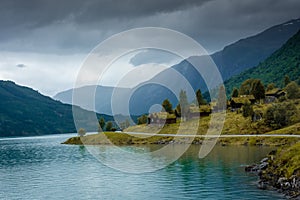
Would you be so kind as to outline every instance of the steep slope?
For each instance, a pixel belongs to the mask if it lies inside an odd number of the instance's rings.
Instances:
[[[29,88],[17,85],[13,82],[9,81],[0,81],[0,137],[9,136],[18,136],[39,135],[61,133],[75,132],[76,130],[73,119],[72,112],[72,106],[56,101]],[[92,112],[88,112],[78,107],[78,111],[85,117],[92,114]],[[83,119],[82,123],[88,123],[88,119]],[[109,116],[103,116],[108,120],[113,119]]]
[[[231,78],[227,81],[225,83],[226,88],[229,94],[231,92],[233,87],[237,87],[245,80],[251,78],[257,78],[262,80],[264,84],[274,83],[278,87],[283,87],[283,80],[285,75],[289,76],[291,80],[295,80],[300,83],[300,30],[292,37],[279,49],[275,52],[263,62],[259,64],[259,65]]]
[[[212,54],[211,57],[215,63],[219,70],[221,74],[224,81],[246,70],[256,66],[263,61],[279,48],[291,37],[300,29],[300,19],[295,19],[282,24],[277,25],[270,28],[258,34],[238,41],[225,47],[222,51]],[[189,80],[194,89],[202,88],[200,89],[205,92],[205,85],[202,78],[199,74],[195,73],[195,71],[188,61],[191,59],[198,59],[199,62],[204,59],[200,56],[187,59],[178,64],[171,67],[176,70],[185,76]]]
[[[274,26],[258,34],[238,41],[232,44],[227,46],[221,51],[211,55],[211,57],[216,64],[224,80],[226,80],[233,76],[238,74],[245,70],[253,67],[257,65],[278,49],[291,37],[300,29],[300,19],[296,19],[279,25]],[[178,102],[175,95],[168,88],[150,83],[157,82],[164,82],[173,85],[175,84],[179,90],[183,86],[182,82],[175,80],[171,73],[174,69],[184,76],[189,82],[195,91],[200,88],[202,92],[207,91],[206,85],[201,76],[190,63],[191,60],[198,63],[207,63],[208,56],[193,56],[165,70],[147,82],[148,84],[137,90],[133,94],[129,104],[131,114],[137,115],[147,113],[151,107],[151,105],[160,104],[164,99],[169,98],[174,107]],[[100,113],[111,114],[111,97],[113,88],[98,85],[95,98],[96,106],[96,111]],[[72,90],[64,91],[56,95],[54,98],[67,103],[72,103]],[[129,94],[137,88],[127,89],[118,88],[118,90],[122,90],[125,96]],[[89,105],[80,105],[81,107],[93,110]],[[89,87],[85,87],[78,90],[84,90],[89,91]],[[204,68],[209,72],[210,68],[203,64]],[[122,104],[124,98],[119,98],[119,103]],[[213,75],[209,81],[214,82],[214,78]]]

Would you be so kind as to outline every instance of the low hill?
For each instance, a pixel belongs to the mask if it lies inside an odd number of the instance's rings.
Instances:
[[[287,41],[281,48],[276,51],[269,57],[264,61],[259,64],[259,65],[231,78],[225,82],[226,89],[228,94],[232,91],[233,87],[239,87],[243,81],[247,79],[254,78],[261,79],[264,84],[274,83],[278,87],[283,87],[283,80],[286,75],[292,80],[300,82],[300,29],[296,34]]]
[[[73,119],[72,110],[72,106],[54,100],[49,97],[42,95],[38,92],[30,88],[18,85],[10,81],[0,81],[0,137],[13,136],[20,136],[39,135],[52,134],[76,132],[76,130]],[[78,107],[77,106],[78,111],[84,116],[89,116],[93,114],[93,112],[86,111]],[[107,121],[112,119],[112,117],[106,115],[102,115]],[[83,119],[83,123],[88,123],[88,119]]]

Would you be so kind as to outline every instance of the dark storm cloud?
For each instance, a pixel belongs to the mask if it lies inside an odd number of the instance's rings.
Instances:
[[[231,0],[192,0],[188,1],[178,0],[104,0],[100,1],[96,0],[89,0],[85,1],[77,0],[3,0],[0,4],[0,51],[25,51],[59,53],[79,52],[81,51],[88,52],[101,41],[116,33],[132,28],[148,26],[156,26],[174,29],[184,33],[194,38],[210,51],[219,50],[227,44],[247,36],[255,34],[273,25],[285,22],[292,18],[299,18],[300,0],[253,0],[249,1]]]
[[[113,0],[115,1],[107,0],[89,0],[85,1],[79,0],[65,0],[61,1],[55,0],[51,1],[51,0],[6,0],[1,1],[0,14],[0,18],[2,26],[7,27],[21,26],[31,28],[67,21],[73,21],[77,23],[91,23],[97,21],[102,21],[108,19],[122,19],[146,16],[158,13],[171,12],[186,9],[190,7],[201,5],[210,0],[201,1],[197,0],[181,1],[183,0],[142,0]]]

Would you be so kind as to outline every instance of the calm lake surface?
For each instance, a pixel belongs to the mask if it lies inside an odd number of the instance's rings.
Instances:
[[[229,199],[283,199],[283,197],[275,192],[259,190],[256,186],[257,176],[244,173],[244,166],[258,161],[264,157],[273,148],[261,147],[246,147],[242,146],[232,147],[226,147],[216,146],[212,152],[204,159],[198,159],[199,146],[194,145],[178,160],[164,168],[154,172],[138,174],[124,173],[108,167],[99,162],[85,147],[59,144],[72,135],[51,136],[23,138],[0,139],[0,199],[123,199]],[[131,147],[150,151],[160,146]],[[110,151],[110,147],[99,148],[99,153],[106,153]],[[123,162],[125,158],[119,157],[117,162]],[[152,162],[150,156],[148,162]]]

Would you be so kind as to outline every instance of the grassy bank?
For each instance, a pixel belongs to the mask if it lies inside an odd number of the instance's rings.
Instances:
[[[289,147],[279,148],[276,153],[269,155],[268,166],[265,170],[262,171],[260,178],[262,182],[275,188],[286,195],[290,198],[299,198],[300,194],[300,142],[299,142]]]

